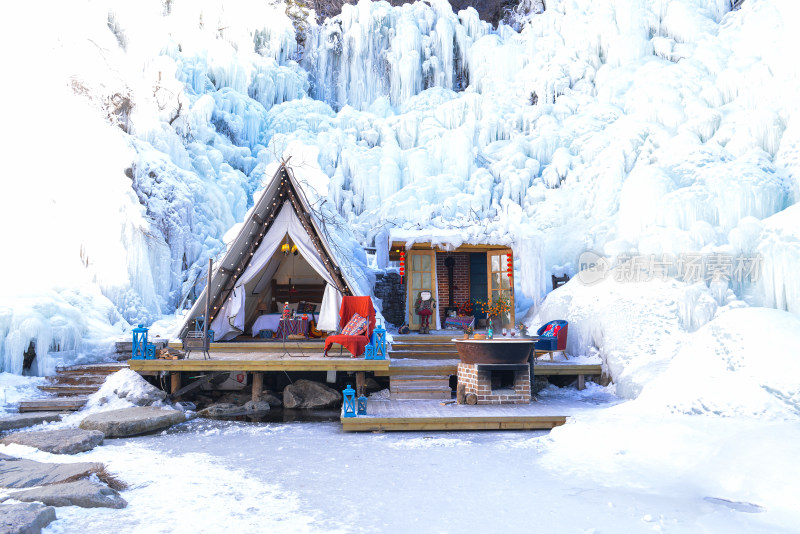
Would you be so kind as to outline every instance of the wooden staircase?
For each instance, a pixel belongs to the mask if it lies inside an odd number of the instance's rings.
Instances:
[[[395,336],[390,352],[391,364],[387,373],[390,378],[390,391],[392,399],[434,399],[449,400],[452,396],[452,390],[450,386],[450,376],[457,374],[458,354],[451,336],[407,335],[409,336]]]
[[[83,407],[87,401],[88,396],[98,391],[107,377],[115,372],[128,367],[127,363],[120,363],[116,364],[92,364],[61,367],[57,368],[57,374],[48,378],[49,384],[38,387],[42,391],[55,395],[50,398],[19,402],[19,412],[68,411],[76,411]]]

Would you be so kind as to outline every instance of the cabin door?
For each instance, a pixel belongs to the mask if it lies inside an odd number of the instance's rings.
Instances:
[[[513,252],[509,249],[494,251],[487,251],[487,281],[489,293],[489,301],[493,305],[499,302],[501,298],[505,297],[508,301],[508,311],[500,315],[501,320],[504,327],[513,328],[515,323],[514,306],[513,276],[509,276],[508,272],[509,258],[513,258]]]
[[[431,250],[410,250],[407,255],[408,283],[408,315],[409,319],[408,323],[411,330],[419,330],[420,326],[420,318],[415,312],[414,305],[418,296],[421,291],[430,291],[433,299],[437,299],[434,315],[431,319],[433,325],[435,325],[436,314],[438,314],[438,296],[435,284],[436,279],[435,274],[436,264],[435,251]]]

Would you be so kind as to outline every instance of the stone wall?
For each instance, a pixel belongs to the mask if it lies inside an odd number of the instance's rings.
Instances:
[[[406,285],[400,283],[400,276],[396,273],[377,273],[374,289],[374,293],[376,297],[382,300],[383,306],[382,313],[387,322],[395,326],[401,326],[405,321],[405,315],[406,301],[405,297]]]

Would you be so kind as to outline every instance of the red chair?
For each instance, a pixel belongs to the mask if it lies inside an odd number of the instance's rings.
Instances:
[[[356,313],[368,319],[367,330],[364,334],[351,336],[349,335],[339,334],[328,336],[325,341],[324,354],[326,356],[332,344],[336,343],[347,349],[352,355],[352,357],[358,357],[364,355],[366,346],[370,343],[372,332],[376,324],[375,311],[370,297],[366,296],[343,296],[339,313],[340,317],[339,328],[340,332],[345,327],[350,320],[352,316]]]
[[[537,358],[545,354],[550,354],[550,359],[553,360],[553,356],[555,352],[562,352],[567,359],[566,349],[568,328],[568,322],[563,320],[556,320],[548,323],[539,328],[537,333],[540,337],[534,346],[534,357]]]

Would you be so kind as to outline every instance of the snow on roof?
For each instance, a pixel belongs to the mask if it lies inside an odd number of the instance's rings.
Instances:
[[[485,227],[477,225],[471,227],[455,228],[398,229],[389,230],[389,243],[405,242],[407,249],[417,243],[429,243],[434,246],[444,248],[448,250],[454,250],[463,245],[500,245],[513,247],[513,239],[511,234],[497,231],[487,232]]]

